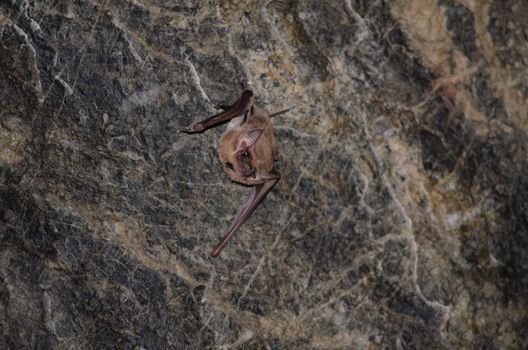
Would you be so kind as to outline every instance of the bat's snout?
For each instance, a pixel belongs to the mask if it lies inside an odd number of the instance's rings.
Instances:
[[[245,168],[241,169],[241,175],[244,177],[254,177],[256,176],[256,172],[254,168],[252,167],[243,167]]]
[[[242,152],[241,152],[236,156],[240,174],[243,177],[249,177],[255,174],[255,168],[253,165],[252,159],[250,153],[246,151]]]

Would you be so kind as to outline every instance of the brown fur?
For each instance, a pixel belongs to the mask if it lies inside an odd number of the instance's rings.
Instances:
[[[247,185],[255,185],[263,182],[261,179],[242,176],[244,164],[242,164],[242,160],[237,157],[237,150],[241,140],[241,136],[255,129],[262,129],[262,133],[255,143],[249,147],[249,152],[251,156],[247,158],[248,166],[252,167],[256,173],[269,174],[273,167],[273,161],[277,154],[277,144],[274,135],[274,131],[268,113],[264,110],[254,105],[253,114],[243,123],[243,117],[234,118],[221,138],[219,144],[219,154],[225,171],[233,181]],[[233,164],[234,169],[229,169],[226,164],[229,163]]]

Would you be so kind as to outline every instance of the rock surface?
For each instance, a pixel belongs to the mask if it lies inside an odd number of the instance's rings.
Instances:
[[[0,348],[17,349],[235,349],[521,349],[528,341],[528,6],[525,1],[419,0],[371,1],[272,1],[52,0],[35,1],[13,0],[0,3]],[[216,148],[223,126],[195,136],[178,133],[179,129],[216,112],[216,106],[237,100],[240,78],[251,80],[259,104],[271,112],[293,105],[295,110],[274,119],[280,150],[278,166],[284,178],[217,260],[207,255],[229,225],[250,189],[230,182],[218,159]]]

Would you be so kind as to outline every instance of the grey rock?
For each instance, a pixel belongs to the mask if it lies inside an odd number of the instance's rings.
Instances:
[[[528,343],[528,60],[528,7],[521,1],[470,2],[465,0],[329,1],[208,2],[204,1],[13,1],[0,3],[0,349],[450,349],[454,348],[521,349]],[[236,101],[242,77],[251,82],[259,104],[271,112],[293,106],[292,112],[273,118],[280,147],[281,181],[217,260],[207,255],[225,232],[250,189],[230,182],[219,163],[216,146],[223,127],[188,136],[178,130],[217,112],[216,106]]]

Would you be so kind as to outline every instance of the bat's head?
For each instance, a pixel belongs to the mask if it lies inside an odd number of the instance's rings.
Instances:
[[[264,163],[268,163],[264,159],[262,149],[266,147],[266,138],[263,134],[264,130],[260,128],[245,130],[228,130],[221,140],[220,145],[220,156],[224,169],[231,179],[237,182],[249,185],[253,185],[261,183],[267,180],[262,173],[270,171],[268,169],[262,169]]]

